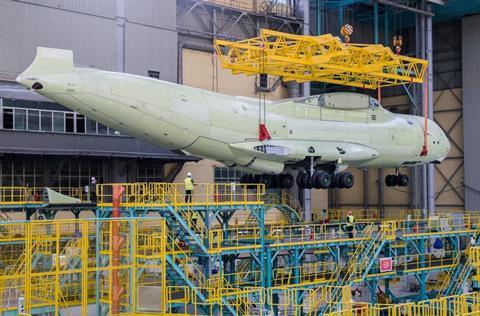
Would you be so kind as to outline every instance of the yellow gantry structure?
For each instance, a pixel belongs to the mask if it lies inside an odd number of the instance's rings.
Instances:
[[[422,83],[429,63],[425,60],[395,54],[390,48],[379,44],[372,45],[343,43],[340,38],[327,34],[316,36],[295,35],[266,29],[262,29],[260,36],[236,42],[221,40],[215,40],[215,49],[223,67],[231,70],[235,74],[241,73],[249,75],[258,74],[266,74],[283,77],[284,82],[294,80],[298,82],[315,81],[371,89],[408,83]]]

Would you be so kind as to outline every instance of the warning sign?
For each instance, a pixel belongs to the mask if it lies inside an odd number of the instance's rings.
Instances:
[[[380,271],[381,273],[386,272],[392,271],[392,268],[393,262],[392,258],[380,258]]]

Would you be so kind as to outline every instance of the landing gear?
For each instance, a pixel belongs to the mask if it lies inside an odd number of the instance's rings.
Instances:
[[[245,183],[250,184],[265,184],[266,188],[277,189],[289,189],[293,186],[294,182],[293,176],[289,174],[271,175],[257,175],[249,174],[247,175],[243,175],[240,179],[240,183],[245,184]]]
[[[307,173],[304,172],[299,174],[297,177],[297,184],[300,189],[310,189],[314,188],[316,189],[339,188],[346,188],[348,189],[352,187],[354,183],[354,178],[352,174],[348,172],[337,173],[333,176],[332,174],[325,171],[317,171],[311,176]]]
[[[330,188],[337,188],[344,189],[342,188],[348,189],[352,187],[354,183],[354,177],[351,173],[347,172],[340,172],[342,173],[338,173],[335,175],[331,185]]]
[[[408,186],[409,182],[409,178],[407,175],[399,174],[401,173],[394,175],[387,175],[385,178],[385,183],[387,187],[401,186],[406,187],[404,186]]]

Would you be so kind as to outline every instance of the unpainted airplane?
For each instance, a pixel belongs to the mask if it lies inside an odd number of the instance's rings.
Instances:
[[[215,160],[250,173],[241,178],[243,183],[263,182],[272,187],[289,188],[296,182],[290,171],[298,171],[296,181],[300,188],[351,188],[354,183],[354,176],[345,170],[349,167],[369,167],[396,168],[396,174],[388,175],[385,180],[387,186],[407,186],[409,181],[408,176],[398,172],[398,168],[441,162],[449,152],[450,144],[443,130],[433,121],[428,122],[428,155],[421,155],[424,139],[424,118],[418,116],[395,114],[383,108],[377,100],[367,95],[355,93],[331,93],[266,103],[266,122],[271,139],[262,141],[258,140],[259,112],[258,100],[244,97],[234,97],[164,81],[128,74],[74,66],[72,51],[40,47],[32,64],[16,80],[29,89],[103,124],[130,135],[170,149],[181,150],[194,155]]]

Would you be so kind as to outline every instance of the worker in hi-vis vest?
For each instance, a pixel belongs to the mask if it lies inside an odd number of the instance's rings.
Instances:
[[[353,238],[353,234],[355,218],[354,217],[351,210],[349,210],[348,213],[346,220],[346,229],[348,233],[349,237],[349,238]]]
[[[194,188],[194,182],[192,176],[193,175],[189,172],[188,171],[187,176],[184,180],[185,186],[185,202],[187,203],[191,203],[192,201],[192,196]]]

